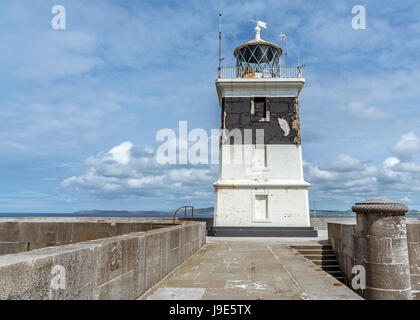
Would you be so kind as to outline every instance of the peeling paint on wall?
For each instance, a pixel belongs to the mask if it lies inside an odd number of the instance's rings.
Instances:
[[[301,145],[299,113],[299,106],[297,97],[271,97],[266,99],[266,117],[262,122],[261,119],[255,119],[256,112],[254,98],[250,97],[226,97],[223,99],[222,116],[223,122],[221,127],[230,131],[234,129],[240,129],[244,137],[244,129],[252,129],[253,138],[252,143],[255,145],[256,129],[264,129],[264,144],[292,144]]]
[[[287,121],[281,118],[278,118],[279,124],[284,133],[284,135],[285,137],[289,135],[290,131],[290,128]]]

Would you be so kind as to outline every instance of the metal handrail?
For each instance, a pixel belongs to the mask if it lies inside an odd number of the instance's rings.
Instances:
[[[221,67],[218,73],[218,78],[242,78],[246,79],[253,78],[302,78],[302,70],[304,66],[280,66],[269,68],[265,68],[254,70],[252,68],[240,66],[235,66],[233,67]]]
[[[191,208],[191,219],[195,218],[194,217],[194,207],[192,206],[183,206],[179,208],[174,212],[173,219],[173,224],[175,224],[175,221],[176,215],[178,212],[180,210],[184,208],[185,210],[184,217],[186,220],[187,216],[187,208]]]

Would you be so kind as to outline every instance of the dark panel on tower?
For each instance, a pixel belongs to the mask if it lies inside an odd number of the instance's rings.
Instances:
[[[295,97],[256,97],[252,98],[246,97],[230,97],[228,98],[223,98],[222,115],[222,128],[231,131],[235,129],[239,129],[244,137],[244,129],[251,129],[253,138],[252,143],[256,144],[256,129],[264,129],[264,144],[293,144],[300,145],[301,141],[300,135],[299,108],[298,99]]]

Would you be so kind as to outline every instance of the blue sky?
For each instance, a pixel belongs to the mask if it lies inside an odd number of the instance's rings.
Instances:
[[[217,179],[217,165],[158,166],[154,161],[157,131],[163,128],[177,128],[179,120],[188,120],[188,128],[219,128],[220,113],[214,82],[217,72],[218,46],[218,13],[223,12],[223,65],[234,65],[232,52],[235,47],[253,38],[253,26],[248,19],[257,17],[267,22],[268,28],[262,34],[263,39],[279,43],[278,33],[285,32],[288,37],[289,64],[296,64],[298,56],[305,65],[304,74],[306,82],[300,97],[303,152],[305,180],[311,183],[310,204],[315,200],[318,209],[349,209],[354,202],[378,196],[404,201],[411,209],[420,209],[420,130],[419,126],[420,70],[420,3],[416,1],[296,1],[152,1],[4,0],[0,4],[0,212],[70,212],[83,209],[172,209],[185,203],[201,207],[212,206],[214,199],[212,183]],[[351,25],[352,17],[351,8],[357,4],[365,5],[367,15],[366,30],[354,30]],[[58,3],[66,8],[67,30],[53,30],[51,8]]]

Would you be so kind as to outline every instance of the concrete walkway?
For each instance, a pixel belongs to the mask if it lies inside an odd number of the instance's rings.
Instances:
[[[302,244],[319,243],[310,239],[261,238],[221,238],[207,237],[207,244],[166,277],[138,299],[165,299],[204,300],[219,299],[223,300],[288,299],[308,300],[313,299],[361,299],[359,296],[314,264],[289,247],[288,244]]]

